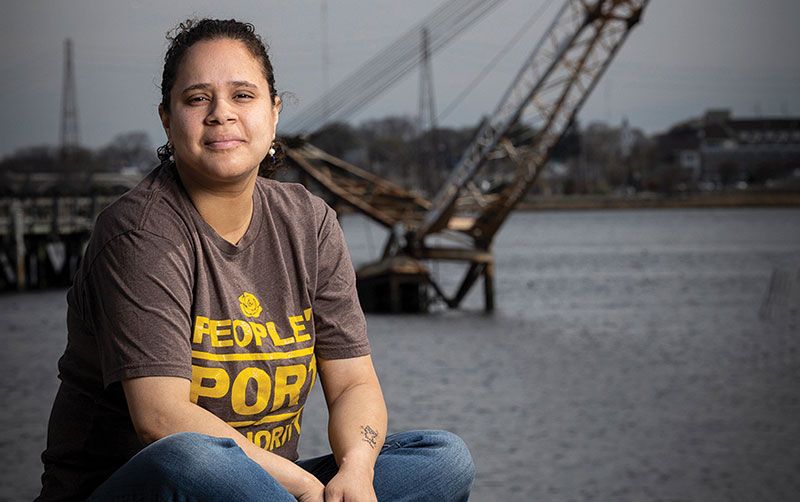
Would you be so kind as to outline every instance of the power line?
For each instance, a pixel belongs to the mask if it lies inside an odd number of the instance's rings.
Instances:
[[[419,42],[423,30],[427,30],[429,34],[430,51],[435,52],[484,15],[503,0],[451,0],[438,8],[426,18],[388,46],[379,52],[322,97],[313,102],[293,119],[288,120],[287,130],[302,132],[316,130],[326,122],[326,115],[329,120],[345,120],[403,77],[417,66],[422,58],[419,49]]]
[[[509,41],[496,55],[476,76],[445,108],[437,117],[438,122],[443,121],[480,83],[497,65],[510,51],[522,37],[539,19],[542,14],[549,6],[553,0],[547,0],[523,25],[512,37]]]

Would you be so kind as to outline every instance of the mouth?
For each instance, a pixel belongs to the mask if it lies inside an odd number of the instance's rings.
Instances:
[[[232,137],[214,137],[209,139],[204,142],[205,147],[214,150],[228,150],[236,147],[244,143],[244,140],[238,138]]]

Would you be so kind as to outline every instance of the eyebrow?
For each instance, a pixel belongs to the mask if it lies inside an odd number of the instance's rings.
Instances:
[[[188,86],[182,92],[182,94],[190,91],[197,90],[205,90],[209,89],[213,86],[208,83],[199,83]],[[227,84],[232,87],[247,87],[256,89],[259,87],[251,82],[242,80],[240,81],[229,81]]]

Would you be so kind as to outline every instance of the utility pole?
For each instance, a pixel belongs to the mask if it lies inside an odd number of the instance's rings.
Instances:
[[[62,92],[60,134],[60,145],[62,161],[69,162],[75,160],[79,144],[78,110],[73,62],[72,42],[69,38],[64,41],[64,69],[62,85]]]
[[[330,117],[329,88],[330,81],[329,72],[330,61],[329,56],[328,23],[328,13],[327,0],[321,0],[321,32],[322,70],[323,92],[323,124],[327,123]]]
[[[421,31],[421,52],[420,75],[419,108],[419,125],[420,143],[418,169],[416,182],[421,189],[433,194],[438,188],[440,176],[439,167],[439,146],[436,117],[435,99],[435,91],[433,85],[433,77],[432,64],[430,56],[430,40],[428,28],[423,27]]]

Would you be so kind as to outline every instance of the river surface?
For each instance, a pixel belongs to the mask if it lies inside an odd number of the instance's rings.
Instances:
[[[428,315],[368,315],[373,355],[389,408],[390,431],[437,428],[456,432],[469,444],[477,469],[472,501],[790,501],[800,490],[800,209],[673,209],[514,213],[495,240],[497,311],[485,315],[480,283],[457,312],[438,307]],[[56,362],[64,348],[65,290],[0,295],[3,350],[0,354],[0,500],[30,500],[37,494],[47,417],[57,385]],[[367,263],[381,253],[385,232],[358,215],[345,215],[343,226],[355,265]],[[307,405],[300,448],[302,457],[327,453],[324,401],[317,385]],[[452,292],[461,269],[454,264],[433,264],[434,276]]]

